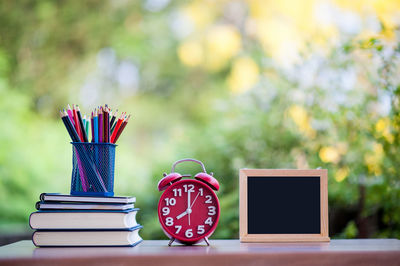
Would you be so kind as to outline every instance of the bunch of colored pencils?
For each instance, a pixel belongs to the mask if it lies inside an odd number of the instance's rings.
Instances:
[[[128,117],[124,111],[117,119],[117,110],[113,113],[111,109],[106,105],[95,108],[90,117],[85,115],[83,118],[79,108],[77,105],[73,105],[73,109],[68,105],[67,110],[60,111],[60,115],[63,122],[68,131],[73,142],[89,142],[89,127],[91,130],[91,143],[116,143],[129,120],[130,114]]]

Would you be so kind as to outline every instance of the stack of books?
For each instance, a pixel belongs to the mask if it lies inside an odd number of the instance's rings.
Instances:
[[[142,239],[139,235],[139,230],[143,227],[136,222],[136,216],[138,209],[134,209],[135,197],[100,197],[78,196],[47,193],[40,194],[40,201],[35,204],[38,211],[34,212],[30,215],[29,222],[32,229],[36,230],[32,236],[32,240],[35,246],[43,247],[66,246],[134,246],[140,243]]]

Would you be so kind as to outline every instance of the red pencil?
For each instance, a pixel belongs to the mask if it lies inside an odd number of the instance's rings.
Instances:
[[[78,118],[77,111],[75,107],[75,105],[73,105],[73,114],[75,126],[77,132],[82,143],[83,142],[84,142],[83,136],[80,126]]]
[[[115,138],[121,125],[123,121],[124,113],[122,114],[121,115],[117,122],[113,132],[111,136],[111,143],[114,143]]]
[[[115,141],[111,143],[116,143],[119,137],[123,131],[127,124],[130,117],[130,114],[125,120],[120,127],[114,140]]]

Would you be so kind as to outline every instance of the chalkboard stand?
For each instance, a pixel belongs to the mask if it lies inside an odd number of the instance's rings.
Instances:
[[[327,169],[306,170],[290,169],[241,169],[239,175],[240,197],[239,209],[240,219],[240,242],[325,242],[330,241],[328,229],[328,196]],[[319,200],[319,210],[317,206],[317,212],[314,212],[314,216],[320,216],[317,226],[320,225],[320,230],[316,229],[318,233],[299,233],[293,232],[293,228],[279,229],[280,230],[288,230],[281,233],[265,233],[261,232],[253,233],[249,233],[249,225],[252,226],[248,220],[249,214],[248,210],[249,188],[248,184],[249,178],[256,181],[258,177],[265,180],[269,177],[279,181],[279,177],[283,178],[279,188],[282,196],[288,198],[284,200],[293,200],[293,206],[298,203],[294,201],[300,197],[294,196],[289,191],[297,191],[296,183],[309,179],[317,178],[319,182],[319,186],[314,184],[312,191]],[[273,218],[274,213],[266,207],[263,209],[264,205],[260,204],[259,213],[267,212],[269,217]],[[287,206],[280,209],[280,213],[284,210],[290,211],[298,213],[297,209],[291,210]],[[297,222],[296,216],[287,224],[292,224]],[[269,232],[274,229],[266,226],[265,231]],[[264,197],[268,198],[265,193],[261,195],[261,202]],[[278,200],[273,203],[279,207],[280,202]],[[304,182],[304,186],[308,186],[308,182]],[[289,212],[288,217],[294,217]],[[309,206],[302,206],[306,209]],[[258,188],[258,192],[263,190]],[[253,214],[252,219],[255,219]],[[250,228],[253,232],[253,228]]]

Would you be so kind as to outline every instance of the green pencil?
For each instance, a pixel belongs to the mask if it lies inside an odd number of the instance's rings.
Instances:
[[[89,135],[89,119],[88,120],[87,118],[85,127],[86,129],[87,135]]]

